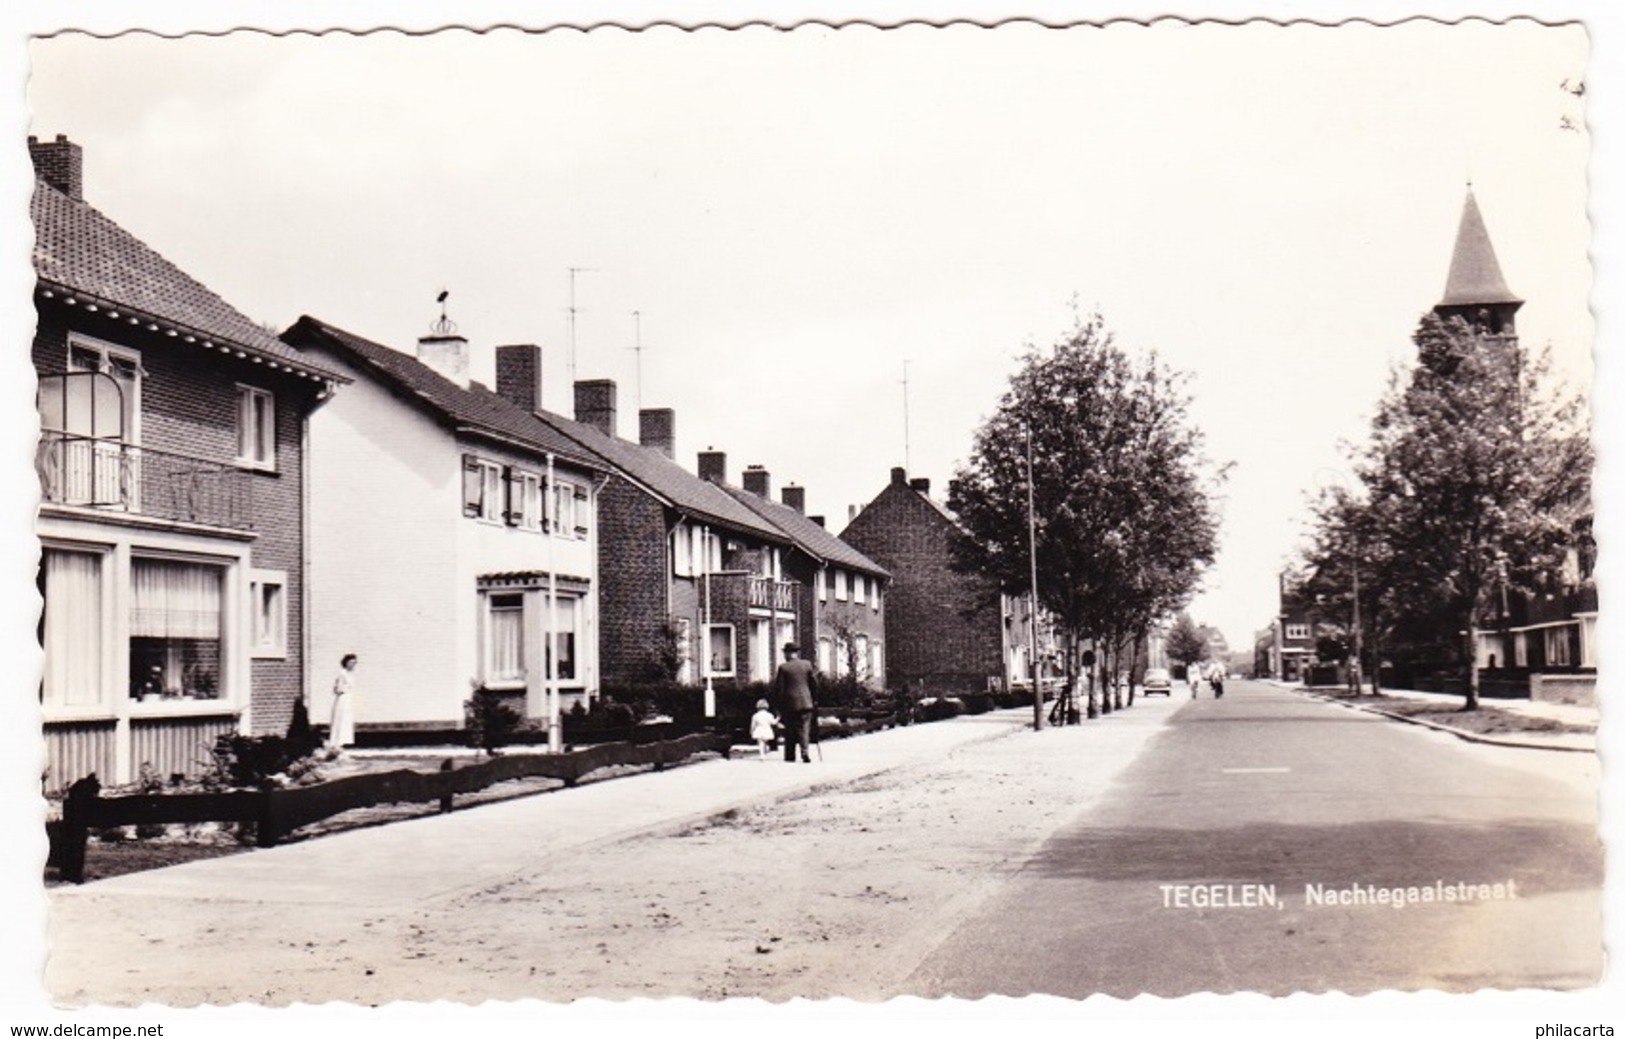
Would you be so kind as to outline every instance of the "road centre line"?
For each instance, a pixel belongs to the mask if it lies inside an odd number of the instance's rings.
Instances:
[[[1224,768],[1219,771],[1225,774],[1277,774],[1290,772],[1290,767],[1245,767],[1243,768]]]

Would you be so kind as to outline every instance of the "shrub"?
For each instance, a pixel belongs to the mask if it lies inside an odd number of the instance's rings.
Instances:
[[[940,698],[928,698],[919,702],[916,714],[918,720],[928,722],[949,719],[965,713],[965,703],[957,697],[942,697]]]
[[[140,766],[137,784],[140,793],[146,795],[162,794],[165,787],[164,781],[150,762],[145,762]],[[135,831],[137,837],[143,839],[152,839],[166,836],[167,826],[161,823],[143,823],[136,826]]]
[[[466,735],[470,746],[482,749],[495,756],[499,749],[512,741],[523,720],[521,712],[510,705],[503,694],[479,687],[464,705]]]
[[[212,785],[240,788],[267,789],[288,784],[316,771],[317,765],[314,755],[321,745],[320,736],[313,732],[298,738],[275,735],[251,736],[236,734],[221,735],[212,750]]]

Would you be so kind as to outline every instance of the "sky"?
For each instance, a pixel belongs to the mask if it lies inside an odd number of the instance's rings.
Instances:
[[[1338,478],[1342,440],[1360,440],[1392,366],[1410,358],[1409,333],[1441,292],[1469,178],[1511,287],[1528,301],[1518,318],[1526,343],[1550,346],[1572,386],[1590,386],[1594,331],[1617,338],[1604,301],[1620,297],[1616,241],[1618,82],[1625,19],[1610,5],[1548,0],[1538,7],[1548,21],[1585,17],[1588,28],[1423,20],[1386,28],[1158,23],[1055,30],[1020,21],[1000,27],[579,31],[186,38],[48,36],[60,31],[376,28],[547,23],[514,0],[426,0],[245,3],[240,0],[16,0],[0,9],[0,114],[16,144],[0,162],[10,237],[3,319],[15,344],[31,336],[23,134],[66,134],[84,147],[88,199],[255,319],[281,328],[306,312],[381,342],[408,348],[438,314],[437,293],[483,357],[499,342],[538,342],[547,354],[547,405],[568,409],[569,267],[592,268],[577,276],[577,374],[618,380],[624,435],[639,405],[676,408],[681,459],[712,445],[728,453],[730,473],[760,462],[778,487],[795,480],[836,528],[902,464],[944,488],[1026,345],[1064,336],[1078,312],[1099,311],[1122,344],[1191,374],[1192,412],[1214,461],[1234,463],[1223,497],[1223,553],[1191,612],[1243,647],[1275,611],[1275,574],[1303,538],[1306,493]],[[1049,23],[1164,13],[1145,2],[810,0],[654,3],[554,0],[547,18],[564,23],[891,21],[1028,16]],[[1193,17],[1510,17],[1528,0],[1187,0],[1178,10]],[[28,855],[4,857],[15,970],[0,977],[0,1008],[52,1019],[35,983],[44,912]],[[1443,1015],[1536,1023],[1599,1018],[1593,996],[1445,1000]],[[21,353],[0,384],[10,486],[32,488],[32,381]],[[5,497],[11,587],[32,589],[32,493]],[[1604,582],[1609,581],[1615,417],[1597,393]],[[29,690],[36,602],[24,593],[10,602],[4,652]],[[28,773],[37,717],[12,695],[6,772]],[[38,832],[29,776],[19,776],[26,797],[6,799],[7,833]],[[1371,996],[1357,1009],[1423,1017],[1439,1005]],[[1598,350],[1599,387],[1615,387],[1618,369]],[[1621,644],[1605,612],[1602,644]],[[1558,87],[1585,78],[1583,99]]]
[[[83,145],[86,199],[257,320],[281,329],[305,313],[401,349],[428,332],[440,290],[487,380],[496,344],[529,341],[543,346],[545,406],[569,413],[573,267],[575,377],[617,381],[622,435],[635,438],[638,406],[675,408],[681,462],[710,447],[726,452],[732,480],[750,463],[806,488],[809,509],[837,529],[903,465],[943,494],[1026,345],[1055,342],[1081,313],[1098,311],[1121,345],[1184,372],[1213,467],[1233,463],[1219,496],[1222,552],[1191,612],[1241,648],[1273,617],[1276,574],[1302,541],[1305,492],[1336,478],[1340,441],[1358,440],[1420,314],[1439,298],[1469,177],[1511,286],[1528,301],[1519,319],[1527,342],[1550,345],[1576,383],[1590,382],[1584,104],[1558,85],[1585,79],[1589,47],[1583,28],[1513,25],[1415,23],[1396,28],[1158,23],[1053,29],[1036,26],[703,30],[405,33],[98,38],[64,33],[30,46],[29,132]]]

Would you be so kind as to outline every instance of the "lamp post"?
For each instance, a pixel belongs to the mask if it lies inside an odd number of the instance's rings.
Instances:
[[[1025,453],[1027,484],[1027,519],[1028,523],[1030,596],[1029,611],[1029,627],[1034,665],[1032,669],[1033,701],[1033,725],[1035,732],[1043,729],[1043,695],[1040,675],[1042,670],[1037,666],[1038,646],[1038,624],[1037,620],[1038,600],[1036,553],[1036,531],[1031,424],[1029,420],[1025,429]]]

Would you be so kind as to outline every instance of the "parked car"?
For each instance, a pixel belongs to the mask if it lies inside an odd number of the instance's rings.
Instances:
[[[1163,668],[1150,668],[1145,673],[1142,687],[1144,696],[1160,693],[1165,696],[1171,696],[1172,682],[1170,672]]]

